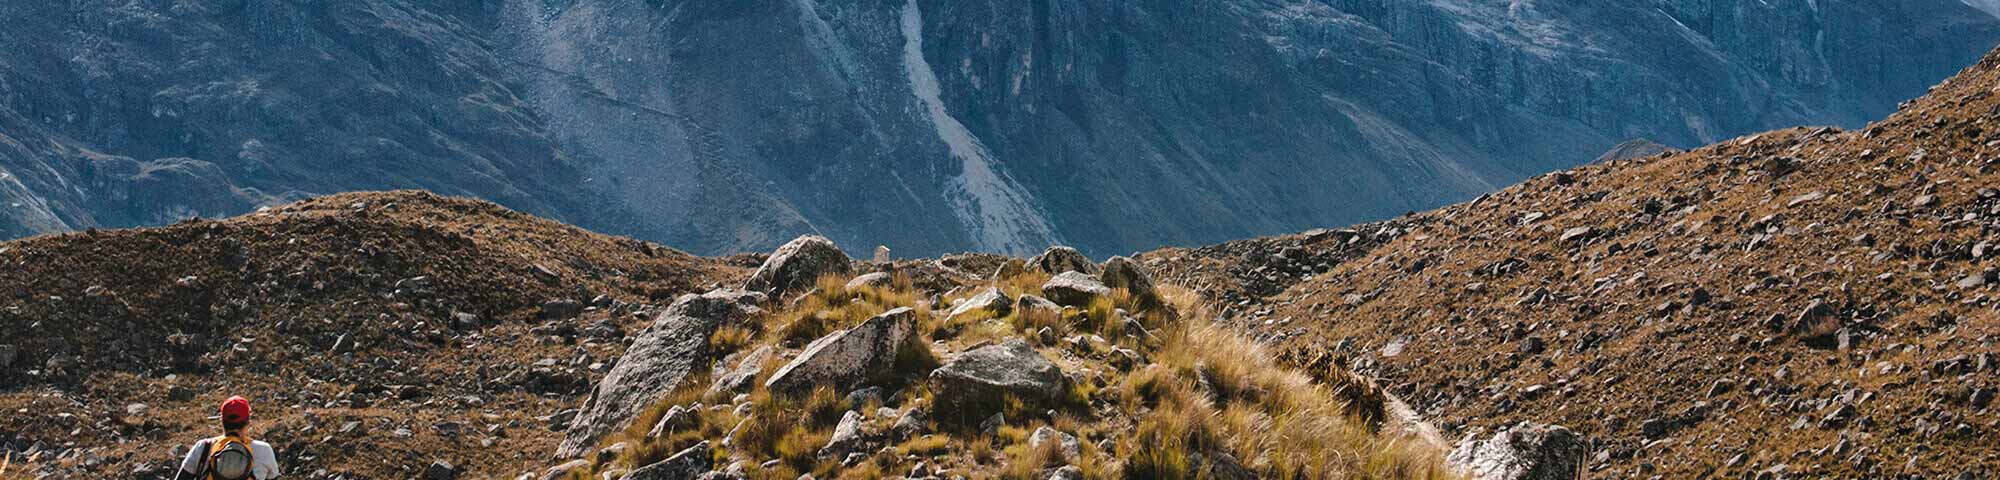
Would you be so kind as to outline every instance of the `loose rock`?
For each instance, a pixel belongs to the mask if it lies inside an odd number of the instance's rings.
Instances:
[[[930,374],[929,385],[937,403],[935,411],[945,417],[939,419],[965,424],[998,412],[1007,399],[1017,399],[1032,405],[1053,403],[1063,395],[1067,387],[1067,379],[1059,368],[1022,340],[1011,339],[1003,343],[979,348],[959,354]]]
[[[804,391],[819,385],[831,385],[841,389],[851,388],[871,375],[889,371],[903,348],[928,348],[921,345],[909,345],[915,326],[915,313],[905,306],[880,314],[851,329],[836,332],[811,343],[793,361],[782,367],[767,380],[766,386],[774,390],[793,393]]]
[[[1110,294],[1110,289],[1096,278],[1086,274],[1071,271],[1059,274],[1044,284],[1041,288],[1043,295],[1056,304],[1079,307],[1087,307],[1092,300]]]
[[[1043,253],[1032,258],[1027,261],[1028,268],[1054,275],[1066,272],[1079,272],[1084,274],[1095,275],[1100,271],[1097,265],[1086,256],[1073,248],[1065,246],[1056,246],[1048,249]]]
[[[851,259],[829,239],[815,235],[804,235],[778,248],[744,284],[743,289],[763,293],[774,298],[786,298],[787,294],[804,291],[811,288],[820,277],[829,274],[845,274],[851,272]]]

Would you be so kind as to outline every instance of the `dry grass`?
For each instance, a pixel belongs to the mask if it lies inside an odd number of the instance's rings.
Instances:
[[[1242,465],[1269,478],[1327,478],[1356,475],[1373,478],[1446,478],[1439,454],[1396,439],[1378,436],[1372,427],[1372,415],[1301,374],[1277,366],[1258,344],[1208,323],[1180,323],[1164,327],[1162,348],[1154,355],[1159,367],[1142,370],[1127,377],[1125,408],[1134,411],[1150,407],[1135,431],[1135,441],[1121,443],[1127,476],[1142,478],[1189,478],[1206,473],[1192,460],[1197,453],[1209,459],[1218,452],[1231,454]]]
[[[719,351],[743,350],[761,343],[802,343],[896,307],[916,306],[920,326],[912,344],[890,369],[869,382],[893,392],[891,398],[857,407],[846,404],[843,392],[825,386],[802,395],[776,395],[761,386],[752,391],[747,415],[739,417],[729,409],[704,409],[692,426],[649,440],[642,437],[670,405],[693,403],[707,381],[694,381],[645,414],[619,440],[635,442],[622,467],[653,462],[703,439],[718,440],[736,432],[722,458],[746,458],[756,463],[778,459],[774,468],[752,468],[752,478],[794,478],[805,472],[820,478],[874,478],[902,473],[916,460],[926,460],[978,478],[1045,478],[1048,469],[1070,463],[1085,471],[1086,478],[1196,478],[1214,473],[1196,459],[1228,454],[1257,475],[1276,478],[1385,477],[1441,477],[1436,453],[1377,437],[1369,410],[1303,375],[1280,368],[1261,347],[1217,326],[1177,321],[1208,316],[1190,293],[1167,286],[1157,307],[1121,315],[1135,300],[1121,289],[1083,308],[1038,314],[1013,313],[997,319],[985,311],[943,320],[918,303],[906,279],[884,287],[845,288],[845,278],[829,277],[818,281],[818,290],[770,317],[776,328],[761,332],[755,325],[721,331],[710,343]],[[1042,327],[1064,334],[1096,334],[1150,358],[1153,364],[1126,372],[1105,368],[1071,385],[1067,398],[1052,405],[1032,405],[1010,398],[999,409],[1011,422],[990,435],[968,425],[935,425],[945,431],[908,439],[849,468],[817,455],[837,422],[850,409],[868,413],[883,405],[933,404],[922,378],[940,363],[926,343],[942,337],[957,349],[980,341],[1032,335]],[[1056,444],[1030,448],[1030,433],[1044,424],[1079,437],[1079,457],[1063,460]],[[1043,352],[1072,365],[1110,361],[1103,350],[1079,353],[1048,344]],[[1048,276],[1031,273],[995,282],[1007,294],[1033,293]],[[1126,317],[1152,331],[1149,339],[1126,331]],[[1099,451],[1094,439],[1115,439],[1116,451]],[[892,418],[870,418],[874,430],[887,430]]]

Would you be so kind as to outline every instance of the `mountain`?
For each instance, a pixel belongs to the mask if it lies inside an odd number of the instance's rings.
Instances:
[[[10,236],[232,215],[297,199],[343,191],[406,188],[473,196],[592,229],[658,240],[700,253],[764,250],[804,232],[821,233],[857,253],[883,243],[911,257],[970,250],[1026,254],[1054,241],[1100,255],[1171,244],[1194,244],[1377,219],[1466,199],[1538,173],[1578,165],[1630,137],[1681,147],[1793,124],[1861,125],[1973,59],[2000,39],[2000,21],[1954,0],[1789,0],[1564,2],[1426,1],[1023,2],[758,0],[754,1],[251,2],[16,2],[0,7],[0,45],[0,151],[1,233]],[[953,219],[910,226],[907,218]]]
[[[1886,117],[1856,130],[1795,128],[1752,135],[1685,152],[1624,159],[1540,176],[1463,204],[1352,228],[1148,253],[1140,258],[1229,308],[1223,318],[1298,358],[1320,358],[1370,374],[1448,432],[1488,432],[1524,421],[1561,424],[1593,440],[1593,477],[1971,477],[2000,468],[1987,440],[2000,431],[1994,346],[2000,335],[2000,109],[2000,51]]]
[[[1854,130],[1818,126],[1764,132],[1682,152],[1630,155],[1543,175],[1457,205],[1365,224],[1095,260],[1059,247],[1027,260],[983,253],[884,262],[852,261],[822,236],[801,236],[772,253],[703,258],[634,239],[602,235],[483,202],[414,191],[339,193],[235,217],[129,230],[90,230],[0,243],[0,330],[27,333],[0,338],[0,411],[0,476],[162,478],[184,445],[206,434],[212,404],[233,393],[259,401],[258,437],[276,445],[289,474],[309,478],[607,477],[715,473],[708,478],[939,476],[1027,478],[1436,478],[1450,472],[1477,478],[1685,477],[1971,477],[2000,468],[1989,441],[2000,427],[1994,351],[2000,324],[2000,50],[1884,119]]]

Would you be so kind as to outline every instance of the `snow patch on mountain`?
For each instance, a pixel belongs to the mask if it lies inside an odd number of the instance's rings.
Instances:
[[[1012,254],[1028,254],[1056,241],[1052,229],[1041,213],[1033,206],[1030,195],[1007,174],[997,169],[992,154],[965,126],[948,112],[942,100],[940,83],[924,55],[922,14],[915,0],[907,0],[902,10],[901,28],[904,39],[903,62],[913,93],[926,110],[926,114],[953,156],[961,161],[961,173],[946,183],[956,215],[965,224],[979,250]]]

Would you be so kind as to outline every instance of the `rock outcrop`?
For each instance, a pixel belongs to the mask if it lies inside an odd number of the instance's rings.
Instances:
[[[830,240],[816,235],[806,235],[793,240],[777,249],[745,283],[743,289],[763,293],[777,299],[783,299],[790,295],[811,289],[821,276],[832,274],[846,274],[852,272],[851,259]]]
[[[557,458],[573,458],[587,452],[603,434],[621,429],[647,407],[674,389],[697,368],[707,368],[709,337],[718,327],[746,320],[762,313],[760,306],[766,298],[763,294],[733,290],[716,290],[704,294],[683,296],[654,320],[653,325],[641,334],[605,375],[585,403],[581,414],[572,423],[564,440],[556,452]]]
[[[798,393],[819,385],[829,385],[841,389],[852,387],[874,375],[890,370],[903,348],[928,348],[921,345],[909,345],[915,328],[915,312],[907,307],[892,310],[873,317],[852,328],[840,331],[811,342],[796,358],[773,373],[766,382],[766,386],[776,391]]]
[[[1582,437],[1563,427],[1550,425],[1520,424],[1502,431],[1484,440],[1468,436],[1451,452],[1447,459],[1454,471],[1473,480],[1572,480],[1584,478],[1589,445]]]

